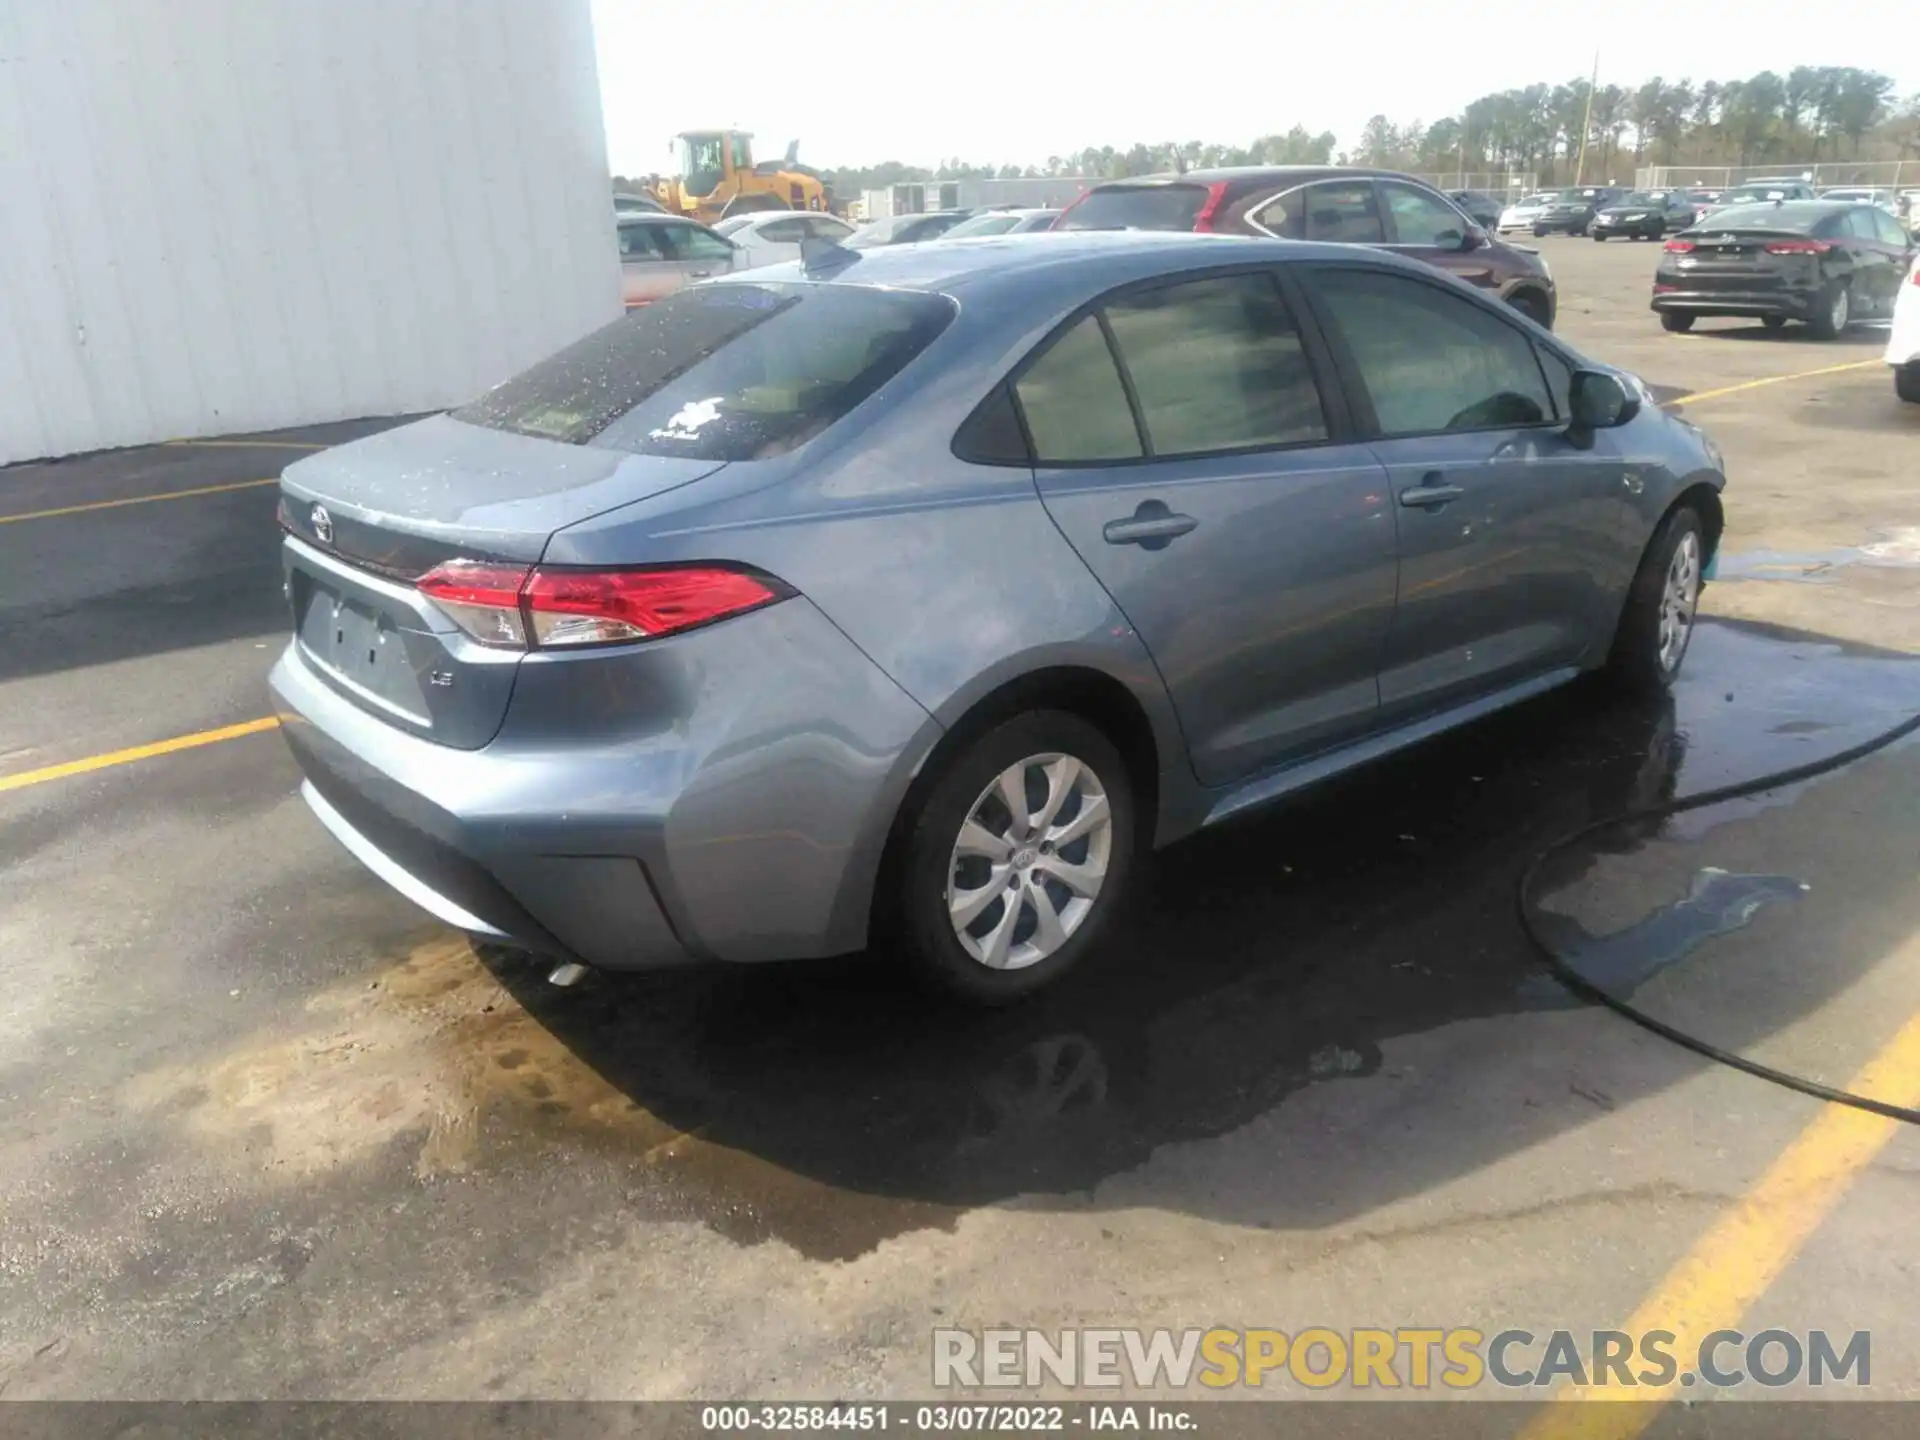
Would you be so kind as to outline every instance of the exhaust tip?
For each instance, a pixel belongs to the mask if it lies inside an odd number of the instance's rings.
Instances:
[[[575,962],[566,962],[555,966],[547,976],[548,983],[559,988],[570,988],[577,984],[589,974],[588,966]]]

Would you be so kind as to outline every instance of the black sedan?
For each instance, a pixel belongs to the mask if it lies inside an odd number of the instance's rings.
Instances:
[[[1695,222],[1696,207],[1688,191],[1634,191],[1599,210],[1591,222],[1589,233],[1596,242],[1623,235],[1633,238],[1659,239],[1668,231],[1684,230]]]
[[[1599,211],[1614,203],[1621,192],[1611,187],[1575,187],[1554,192],[1553,202],[1533,220],[1532,229],[1536,238],[1557,231],[1579,236],[1585,233]]]
[[[1467,190],[1455,190],[1447,192],[1448,197],[1478,225],[1490,234],[1497,232],[1504,203],[1482,192]]]
[[[1855,319],[1890,316],[1916,246],[1894,218],[1875,207],[1842,202],[1790,201],[1730,206],[1667,242],[1653,282],[1651,305],[1668,331],[1687,331],[1700,316],[1760,317],[1768,328],[1779,329],[1790,320],[1804,321],[1817,339],[1833,339]]]

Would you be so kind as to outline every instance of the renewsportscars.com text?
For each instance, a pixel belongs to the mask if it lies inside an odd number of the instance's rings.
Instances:
[[[1561,1384],[1655,1390],[1678,1384],[1716,1389],[1871,1383],[1870,1332],[1715,1331],[1691,1353],[1683,1353],[1673,1332],[1481,1330],[1408,1327],[1339,1329],[1312,1327],[1291,1333],[1270,1329],[1145,1330],[1115,1328],[1045,1331],[1016,1329],[934,1330],[932,1376],[935,1387],[1187,1388],[1282,1387],[1385,1389],[1545,1388]]]

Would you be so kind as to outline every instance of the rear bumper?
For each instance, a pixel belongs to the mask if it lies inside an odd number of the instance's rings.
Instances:
[[[1782,290],[1754,292],[1723,290],[1700,291],[1677,290],[1653,294],[1649,308],[1656,312],[1680,312],[1701,316],[1751,317],[1782,316],[1789,318],[1804,318],[1811,312],[1813,295],[1807,292]]]
[[[915,759],[939,734],[934,722],[803,598],[719,625],[638,647],[527,658],[500,734],[481,750],[457,750],[403,731],[345,698],[312,670],[296,644],[282,654],[269,683],[284,734],[304,774],[303,796],[323,825],[376,875],[450,926],[541,953],[615,970],[646,970],[710,961],[752,961],[839,953],[863,946],[879,858]]]
[[[1892,322],[1885,358],[1888,364],[1898,366],[1920,362],[1920,290],[1910,278],[1906,283],[1910,291],[1915,292],[1915,298],[1908,300],[1904,295]]]

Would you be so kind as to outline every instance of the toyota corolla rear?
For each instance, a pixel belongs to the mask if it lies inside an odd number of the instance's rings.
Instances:
[[[929,719],[787,579],[729,556],[723,535],[705,544],[658,541],[668,515],[734,470],[767,484],[804,460],[804,446],[870,398],[936,339],[954,312],[943,296],[838,285],[737,283],[698,287],[616,322],[462,409],[326,452],[287,469],[280,510],[294,637],[272,674],[272,690],[313,811],[352,854],[424,908],[461,929],[612,968],[827,953],[858,937],[843,903],[847,864],[865,844],[889,757],[924,731]],[[569,563],[583,529],[592,529],[596,564]],[[796,744],[806,734],[838,735],[836,747]]]

